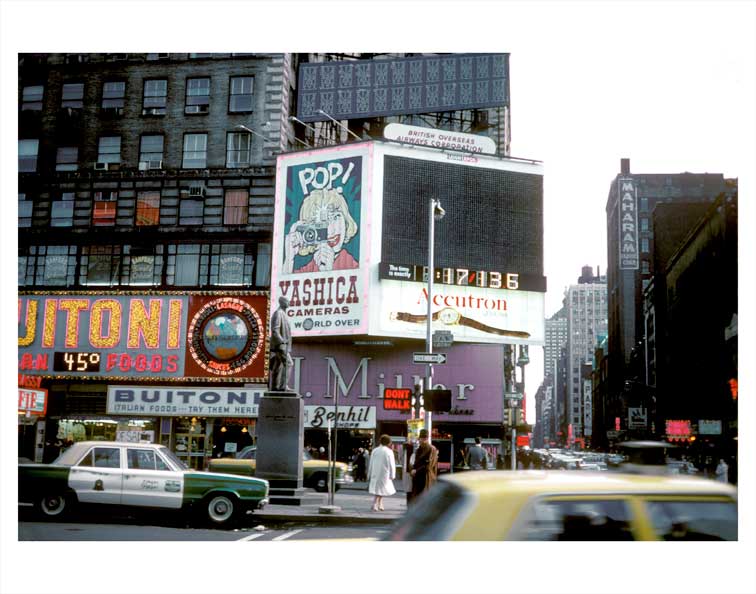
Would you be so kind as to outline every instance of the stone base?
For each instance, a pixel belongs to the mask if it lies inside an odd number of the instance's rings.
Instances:
[[[294,506],[323,504],[326,500],[327,496],[323,494],[313,493],[312,490],[304,488],[275,488],[272,483],[269,494],[269,501],[271,505],[289,505]]]
[[[302,399],[296,392],[284,391],[266,392],[260,401],[256,430],[257,436],[257,444],[256,477],[270,481],[272,490],[279,487],[294,489],[302,489],[303,463],[303,432],[304,407]]]

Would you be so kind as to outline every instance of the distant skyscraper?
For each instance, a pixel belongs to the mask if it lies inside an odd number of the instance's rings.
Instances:
[[[605,277],[594,276],[590,267],[584,267],[576,285],[572,285],[567,289],[565,303],[567,314],[567,359],[568,363],[567,376],[567,409],[566,413],[567,423],[572,425],[574,438],[584,437],[586,413],[590,418],[590,402],[584,402],[585,391],[583,384],[581,366],[592,362],[594,351],[600,336],[607,332],[607,287]]]

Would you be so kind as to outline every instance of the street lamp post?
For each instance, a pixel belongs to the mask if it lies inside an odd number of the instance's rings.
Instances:
[[[427,311],[426,342],[426,353],[432,353],[432,310],[433,288],[434,266],[434,238],[435,220],[440,220],[445,214],[444,210],[441,206],[439,200],[432,198],[429,203],[429,229],[428,252]],[[428,433],[429,444],[432,440],[432,414],[426,407],[425,412],[424,426]],[[425,390],[432,390],[433,363],[428,363],[426,369],[426,386]],[[424,406],[427,406],[428,402],[424,402]]]

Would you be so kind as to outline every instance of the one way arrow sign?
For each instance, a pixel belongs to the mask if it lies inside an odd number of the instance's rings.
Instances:
[[[413,364],[445,364],[447,360],[447,353],[413,353]]]

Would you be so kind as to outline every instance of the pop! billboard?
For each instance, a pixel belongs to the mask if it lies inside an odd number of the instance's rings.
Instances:
[[[370,145],[362,144],[279,156],[277,168],[276,207],[271,287],[274,307],[280,297],[287,297],[290,305],[288,312],[293,336],[367,334],[366,301],[369,259],[367,236],[369,228],[368,158]]]

